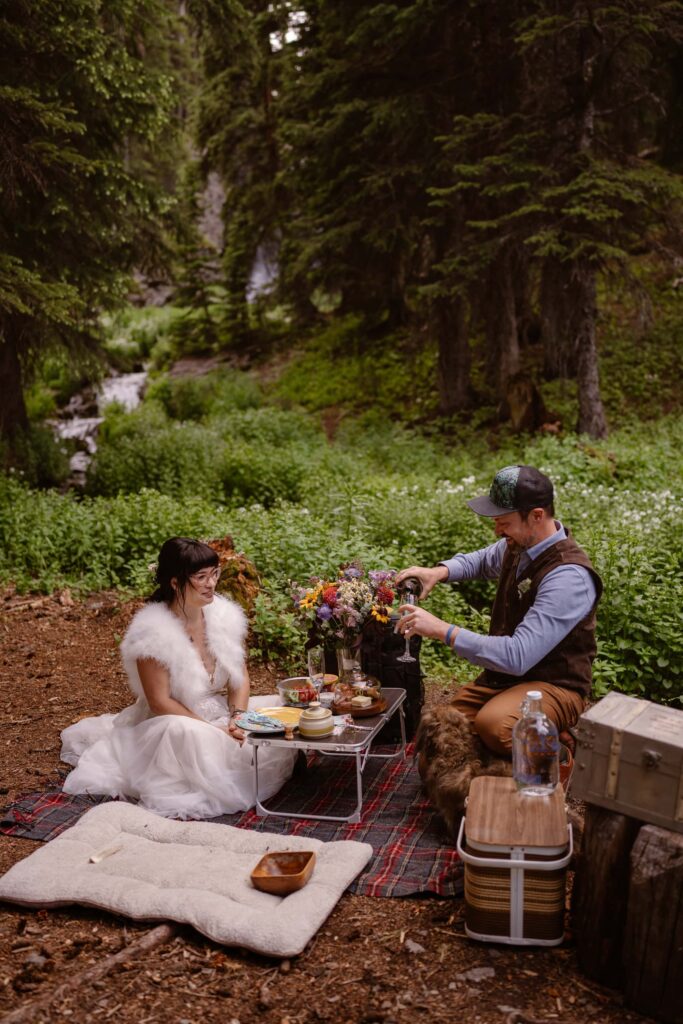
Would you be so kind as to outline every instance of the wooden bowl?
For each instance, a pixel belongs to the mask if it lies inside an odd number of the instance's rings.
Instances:
[[[262,857],[251,874],[251,881],[255,888],[268,893],[279,896],[286,896],[302,888],[307,882],[312,874],[316,859],[314,851],[284,851],[268,853]]]

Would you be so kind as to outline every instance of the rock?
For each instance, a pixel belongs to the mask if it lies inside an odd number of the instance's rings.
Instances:
[[[43,969],[48,961],[48,957],[34,951],[29,953],[23,962],[25,967],[28,967],[38,969]]]
[[[409,953],[414,954],[419,954],[426,952],[425,947],[420,944],[409,938],[406,938],[404,945],[404,947]]]
[[[462,973],[456,974],[457,980],[470,981],[474,983],[478,983],[484,980],[494,977],[496,973],[495,969],[491,967],[476,967]]]

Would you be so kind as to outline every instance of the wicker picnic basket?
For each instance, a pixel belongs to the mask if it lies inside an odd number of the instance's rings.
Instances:
[[[572,827],[567,824],[563,790],[559,785],[549,797],[530,797],[518,793],[512,778],[479,777],[472,780],[466,814],[461,823],[457,844],[458,851],[465,864],[465,929],[468,936],[480,940],[522,945],[557,945],[563,941],[566,869],[572,854]]]

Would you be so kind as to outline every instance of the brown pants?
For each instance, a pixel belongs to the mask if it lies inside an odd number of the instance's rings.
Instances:
[[[578,692],[540,681],[534,681],[517,684],[502,690],[475,684],[466,685],[458,691],[452,703],[454,707],[469,719],[473,729],[489,749],[499,754],[510,756],[512,744],[512,729],[521,716],[520,705],[528,690],[540,690],[543,696],[542,706],[545,713],[555,724],[559,732],[574,725],[585,708],[585,698]]]

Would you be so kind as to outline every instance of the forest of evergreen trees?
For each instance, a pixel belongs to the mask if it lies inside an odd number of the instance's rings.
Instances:
[[[404,329],[415,346],[437,344],[439,411],[445,416],[467,414],[479,400],[472,365],[474,343],[484,348],[486,385],[503,407],[525,375],[525,347],[541,346],[544,378],[566,377],[578,382],[578,431],[603,438],[608,428],[601,397],[596,331],[603,282],[642,288],[633,261],[648,254],[674,269],[682,255],[680,223],[683,98],[683,4],[669,0],[296,0],[5,0],[0,9],[0,373],[3,383],[0,434],[7,442],[27,425],[24,391],[45,352],[67,347],[78,360],[97,350],[100,314],[126,297],[132,271],[170,276],[186,305],[205,307],[207,281],[221,282],[223,300],[206,322],[208,347],[249,347],[256,329],[248,309],[253,264],[265,254],[278,270],[268,301],[286,307],[293,329],[304,331],[323,317],[357,315],[369,337]],[[223,248],[216,253],[201,235],[196,214],[207,175],[219,175],[223,190]]]

